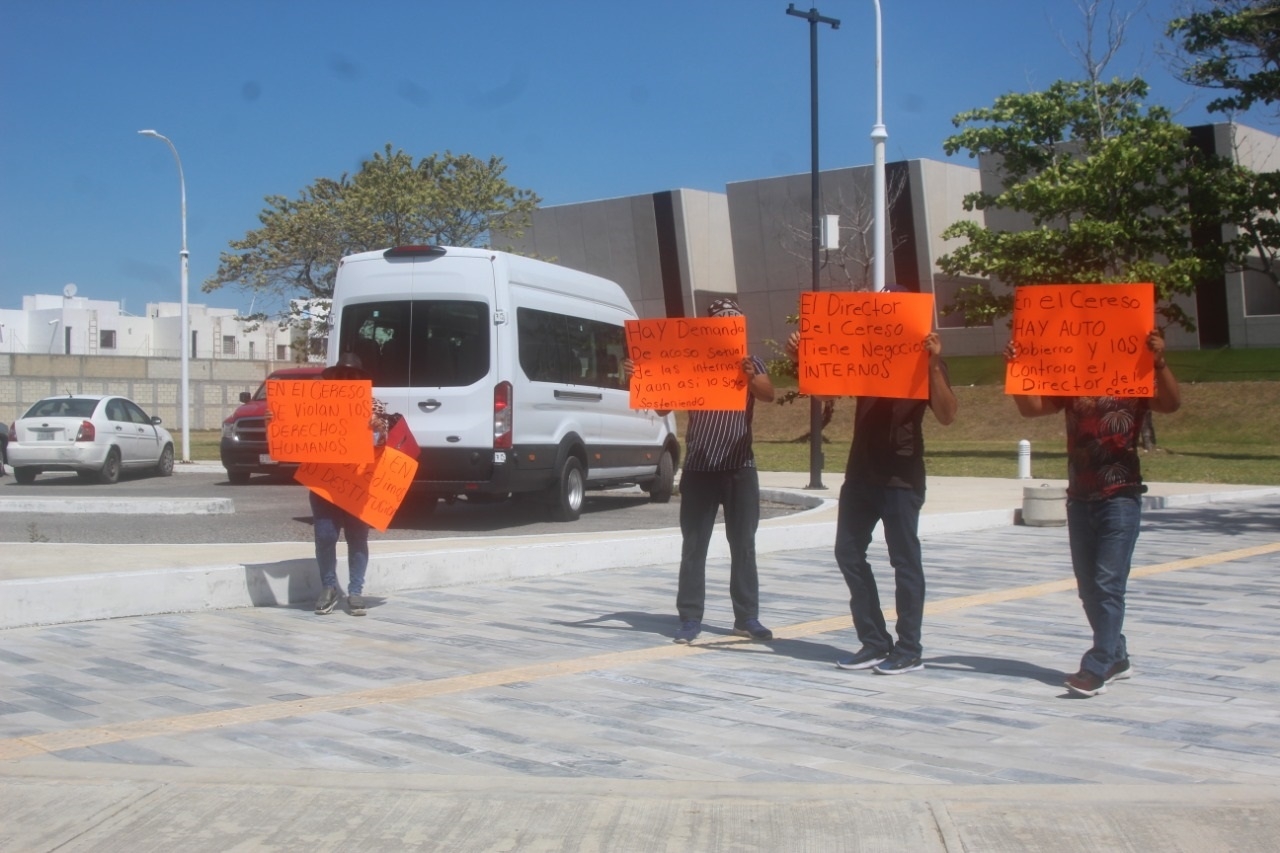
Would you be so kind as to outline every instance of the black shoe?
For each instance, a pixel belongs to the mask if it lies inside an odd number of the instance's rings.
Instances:
[[[701,622],[697,620],[684,620],[680,628],[674,633],[673,642],[679,644],[690,644],[697,638],[701,631]]]
[[[756,641],[769,641],[773,639],[773,634],[771,630],[762,625],[758,619],[748,619],[740,625],[735,625],[733,632],[734,636],[747,637]]]
[[[326,587],[317,601],[315,605],[315,614],[328,614],[334,609],[339,599],[339,594],[337,589],[330,587]]]
[[[900,651],[895,651],[883,662],[872,668],[875,673],[885,675],[895,675],[920,670],[925,668],[920,657]]]
[[[1113,665],[1103,677],[1104,683],[1108,685],[1116,681],[1129,679],[1133,676],[1134,670],[1129,659],[1126,657]]]
[[[872,668],[884,662],[888,653],[864,646],[852,656],[839,659],[835,662],[838,668],[849,670],[859,670]]]

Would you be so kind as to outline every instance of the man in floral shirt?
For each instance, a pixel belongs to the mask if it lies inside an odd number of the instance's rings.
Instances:
[[[1020,413],[1029,418],[1065,411],[1068,458],[1067,520],[1071,555],[1079,596],[1093,632],[1093,645],[1082,658],[1078,672],[1067,677],[1064,685],[1074,694],[1089,697],[1106,691],[1107,684],[1133,676],[1123,630],[1126,588],[1140,524],[1143,486],[1137,447],[1146,412],[1173,413],[1181,406],[1179,386],[1164,357],[1165,340],[1159,330],[1149,333],[1146,344],[1154,356],[1156,392],[1153,398],[1013,395]],[[1005,349],[1006,360],[1015,360],[1019,352],[1012,340]]]

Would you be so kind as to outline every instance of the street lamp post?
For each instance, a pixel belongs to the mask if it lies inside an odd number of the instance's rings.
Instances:
[[[821,288],[819,283],[821,230],[819,208],[818,74],[817,53],[817,27],[819,23],[829,24],[833,29],[839,29],[840,20],[821,16],[815,7],[806,12],[797,11],[793,3],[788,6],[785,13],[808,20],[810,33],[811,173],[811,246],[812,290],[817,291]],[[810,481],[806,489],[824,489],[821,478],[823,465],[822,440],[822,403],[815,397],[810,398]]]
[[[181,346],[180,400],[182,435],[182,463],[190,463],[189,394],[189,375],[190,341],[188,309],[188,281],[189,255],[187,245],[187,227],[185,181],[181,161],[177,151],[170,139],[152,129],[137,131],[141,135],[157,138],[167,144],[173,155],[177,164],[180,184],[182,241],[180,254],[181,272],[180,330]]]
[[[875,291],[883,291],[885,287],[886,210],[885,143],[888,137],[887,129],[883,123],[882,104],[882,53],[880,0],[873,0],[875,8],[876,36],[875,68],[876,74],[876,122],[872,129],[874,175],[873,188],[873,286]]]

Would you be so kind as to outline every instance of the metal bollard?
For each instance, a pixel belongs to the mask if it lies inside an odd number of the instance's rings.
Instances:
[[[1021,440],[1018,445],[1018,479],[1029,479],[1031,476],[1031,460],[1030,456],[1031,448],[1029,440]]]

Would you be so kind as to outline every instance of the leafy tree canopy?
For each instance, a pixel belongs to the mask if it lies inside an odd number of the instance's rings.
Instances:
[[[1269,106],[1280,100],[1280,0],[1214,0],[1187,16],[1175,19],[1168,25],[1168,34],[1178,39],[1185,59],[1178,71],[1182,79],[1195,86],[1222,90],[1224,94],[1209,103],[1208,110],[1223,112],[1245,111],[1258,103]]]
[[[318,179],[292,199],[276,195],[265,197],[267,206],[259,215],[261,227],[230,243],[230,251],[221,253],[218,271],[201,286],[208,293],[230,284],[285,304],[291,299],[326,300],[332,297],[337,264],[344,255],[398,245],[430,243],[455,246],[485,245],[493,228],[517,234],[527,226],[540,199],[533,192],[514,187],[503,177],[506,167],[498,156],[485,161],[470,155],[432,154],[414,163],[413,157],[387,144],[383,152],[374,154],[355,175]],[[266,319],[261,311],[254,318]]]
[[[966,210],[1003,210],[1016,214],[1017,223],[1009,230],[992,229],[972,220],[952,224],[942,236],[966,242],[938,261],[945,273],[996,279],[1007,285],[1139,281],[1155,282],[1160,312],[1167,320],[1191,329],[1192,321],[1170,297],[1193,292],[1196,280],[1221,267],[1223,250],[1209,241],[1193,241],[1187,236],[1202,228],[1219,226],[1212,186],[1226,164],[1189,146],[1189,133],[1163,108],[1143,104],[1149,87],[1137,78],[1079,82],[1058,81],[1042,92],[1002,95],[992,106],[962,113],[952,120],[961,130],[943,143],[948,155],[967,150],[970,157],[990,157],[1001,178],[999,192],[976,191],[964,199]],[[961,311],[969,324],[988,323],[1012,312],[1012,294],[975,286],[962,289],[950,311]]]

